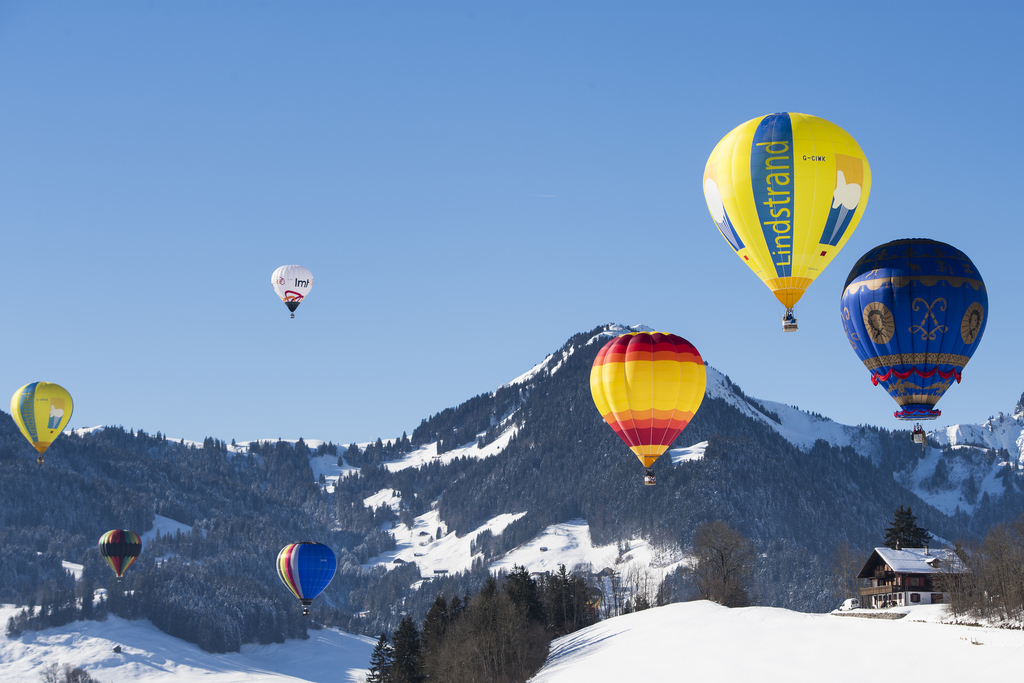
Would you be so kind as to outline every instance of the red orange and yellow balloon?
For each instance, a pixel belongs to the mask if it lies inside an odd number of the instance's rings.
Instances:
[[[600,350],[592,366],[590,383],[593,399],[603,418],[641,461],[647,469],[644,483],[655,484],[655,478],[650,468],[658,457],[663,454],[692,419],[703,399],[706,386],[706,367],[696,347],[677,335],[657,332],[636,332],[622,335],[611,340]]]

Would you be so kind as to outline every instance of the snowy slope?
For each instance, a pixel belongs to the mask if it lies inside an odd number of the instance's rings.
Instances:
[[[498,438],[483,448],[477,448],[476,441],[471,442],[460,447],[444,453],[439,456],[437,452],[437,442],[427,444],[407,454],[398,460],[386,462],[383,466],[393,472],[412,467],[420,467],[434,460],[446,464],[460,458],[465,457],[482,459],[498,454],[506,447],[516,431],[515,425],[510,425]],[[484,432],[478,435],[478,438],[486,433]]]
[[[994,449],[1005,449],[1016,466],[1024,469],[1024,408],[1019,403],[1012,417],[999,412],[996,417],[991,418],[981,425],[952,425],[928,432],[928,442],[942,446],[971,445]]]
[[[612,618],[552,642],[548,661],[531,683],[606,683],[640,680],[721,682],[750,681],[789,683],[861,682],[869,677],[889,681],[920,681],[1019,680],[1024,663],[1024,632],[933,623],[943,606],[915,607],[907,617],[896,621],[801,613],[766,607],[729,609],[708,601],[675,604]]]
[[[536,538],[514,549],[490,565],[490,571],[510,570],[516,565],[522,566],[531,572],[557,572],[562,564],[569,570],[581,565],[589,565],[592,572],[599,572],[607,567],[624,574],[631,568],[653,571],[658,582],[668,573],[673,571],[687,558],[677,549],[654,548],[644,539],[633,539],[625,543],[624,552],[620,555],[618,545],[594,546],[591,540],[589,526],[585,520],[579,519],[568,522],[549,526]]]
[[[453,573],[467,570],[472,567],[473,554],[470,546],[480,533],[486,530],[497,536],[512,522],[522,517],[525,513],[499,515],[461,538],[453,532],[449,533],[436,511],[431,511],[416,518],[412,528],[400,523],[393,529],[387,529],[396,539],[397,549],[370,559],[363,567],[367,569],[379,564],[393,565],[397,560],[406,563],[416,562],[423,578],[430,578],[439,573]]]
[[[77,622],[39,632],[29,631],[16,639],[0,638],[0,681],[37,681],[42,669],[53,663],[65,663],[82,667],[93,677],[105,683],[155,683],[165,681],[200,681],[204,683],[283,683],[291,681],[362,683],[374,643],[372,639],[335,630],[310,631],[310,638],[304,641],[290,640],[282,644],[242,646],[240,653],[210,654],[195,646],[161,632],[146,620],[127,621],[112,616],[106,622]],[[4,605],[0,610],[0,619],[4,622],[19,610]],[[120,655],[111,651],[115,644],[123,647]]]

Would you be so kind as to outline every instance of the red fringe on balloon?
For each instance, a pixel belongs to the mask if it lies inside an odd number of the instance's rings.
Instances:
[[[941,372],[937,367],[927,372],[923,372],[915,367],[905,372],[896,371],[894,367],[884,374],[877,373],[873,371],[871,377],[872,384],[877,386],[879,382],[884,382],[889,380],[890,376],[894,376],[900,379],[906,379],[915,374],[922,378],[928,379],[937,373],[943,379],[948,379],[954,376],[957,383],[961,383],[961,372],[954,368],[948,372]]]

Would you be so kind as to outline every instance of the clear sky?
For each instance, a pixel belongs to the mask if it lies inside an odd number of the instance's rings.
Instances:
[[[846,423],[897,427],[894,402],[870,378],[845,339],[838,311],[842,285],[855,260],[873,246],[902,237],[929,237],[955,245],[970,256],[989,285],[990,321],[980,350],[940,403],[942,424],[976,422],[1013,407],[1024,389],[1021,355],[1021,121],[1024,12],[1018,3],[840,3],[527,2],[3,2],[0,7],[0,269],[7,282],[0,388],[9,393],[32,380],[60,382],[76,399],[72,427],[115,424],[192,439],[315,438],[358,442],[410,432],[425,417],[519,376],[574,334],[607,322],[640,323],[684,336],[749,394],[796,405]],[[863,219],[848,244],[800,301],[797,334],[781,332],[782,307],[721,238],[704,203],[701,180],[707,157],[721,137],[745,120],[779,110],[809,113],[834,121],[857,139],[871,163],[874,184]],[[268,282],[275,267],[294,263],[311,268],[316,284],[292,321]]]

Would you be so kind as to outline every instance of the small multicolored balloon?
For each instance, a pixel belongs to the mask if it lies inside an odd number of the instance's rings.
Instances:
[[[56,438],[60,435],[69,422],[73,409],[73,402],[69,393],[59,385],[47,382],[33,382],[22,387],[15,392],[11,401],[11,413],[22,434],[35,448],[39,454],[36,462],[43,464],[45,452]]]
[[[640,332],[621,335],[609,341],[598,353],[592,366],[590,381],[593,400],[603,418],[646,467],[645,484],[656,484],[651,466],[669,447],[693,417],[702,402],[706,386],[706,369],[702,358],[694,346],[677,335],[658,332]]]
[[[111,568],[120,582],[124,573],[134,562],[141,553],[142,549],[142,542],[138,535],[128,530],[116,529],[106,532],[99,540],[98,545],[100,554]]]
[[[337,562],[334,552],[326,545],[308,541],[286,545],[278,554],[276,566],[278,574],[282,581],[301,603],[304,615],[308,616],[309,608],[313,601],[329,584],[336,572]]]
[[[848,341],[871,375],[872,384],[881,384],[900,407],[894,417],[903,420],[930,420],[942,414],[934,407],[953,382],[960,382],[964,368],[977,349],[988,323],[988,301],[985,283],[972,261],[961,251],[945,243],[927,239],[903,239],[875,247],[857,262],[848,276],[841,300],[841,316]]]

